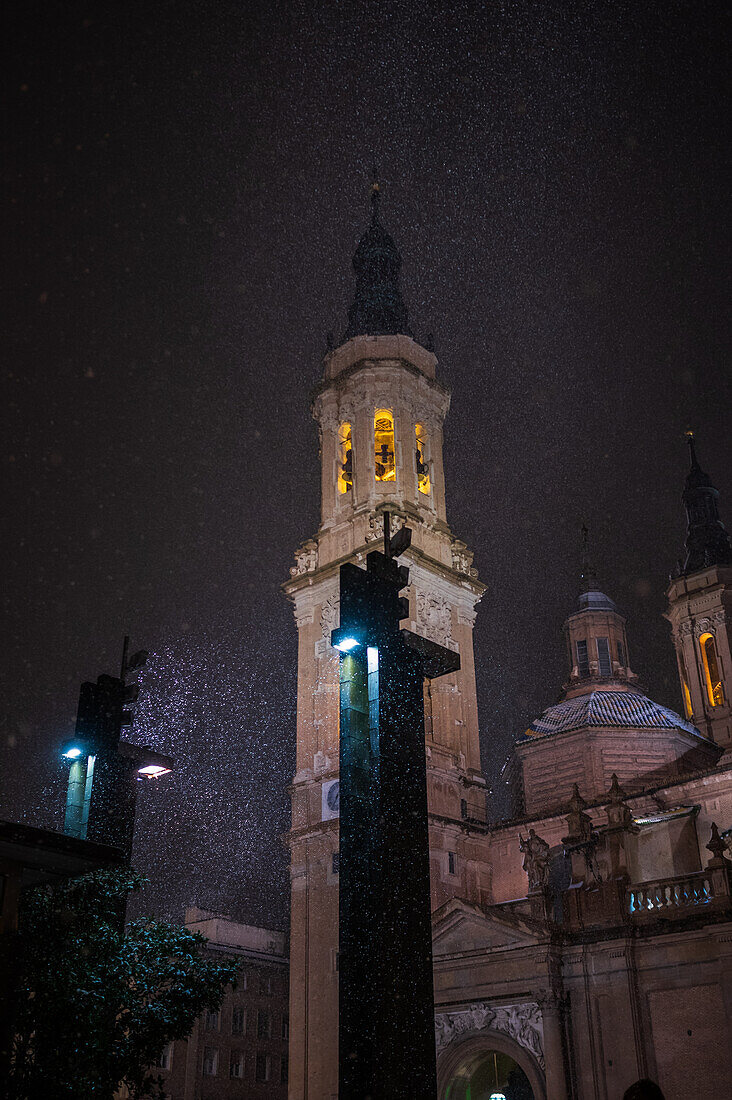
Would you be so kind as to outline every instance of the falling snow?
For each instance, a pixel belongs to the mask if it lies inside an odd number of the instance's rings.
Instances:
[[[294,623],[278,584],[287,577],[293,549],[318,528],[318,442],[307,408],[329,330],[344,332],[351,288],[350,255],[367,217],[369,169],[376,160],[384,182],[382,216],[404,256],[403,289],[416,337],[434,333],[441,380],[454,391],[445,448],[449,519],[488,585],[475,630],[484,766],[494,784],[513,738],[557,696],[565,668],[560,626],[577,592],[581,521],[592,526],[602,584],[629,614],[631,657],[653,697],[678,709],[676,678],[663,612],[665,582],[683,543],[684,427],[696,427],[700,457],[722,492],[722,516],[732,519],[728,412],[731,402],[726,301],[725,13],[713,3],[307,3],[157,5],[135,14],[125,6],[81,19],[75,6],[17,10],[12,68],[12,130],[5,157],[6,350],[3,369],[5,687],[3,815],[58,827],[62,792],[56,749],[73,724],[79,681],[116,669],[124,633],[151,651],[133,736],[175,756],[175,776],[141,791],[135,863],[150,876],[149,905],[173,916],[191,902],[281,924],[287,918],[286,787],[293,772],[296,658]]]

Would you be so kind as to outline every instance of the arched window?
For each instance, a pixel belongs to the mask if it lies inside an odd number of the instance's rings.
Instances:
[[[427,436],[424,424],[418,423],[415,425],[416,443],[416,449],[415,456],[416,460],[417,480],[419,492],[429,496],[431,488],[430,472],[427,447]]]
[[[723,705],[724,699],[715,641],[713,634],[705,633],[700,636],[699,643],[704,671],[708,700],[711,706]]]
[[[377,409],[375,413],[374,424],[375,456],[375,478],[377,482],[390,482],[396,480],[394,433],[394,421],[392,413],[385,409]]]
[[[353,461],[351,424],[346,422],[339,427],[338,478],[338,487],[339,493],[344,494],[353,488]]]
[[[682,653],[678,652],[678,658],[679,672],[681,681],[683,701],[684,702],[685,718],[690,719],[693,715],[693,710],[685,661]]]

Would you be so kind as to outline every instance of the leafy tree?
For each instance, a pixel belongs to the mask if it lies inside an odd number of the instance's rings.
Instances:
[[[140,889],[144,880],[130,870],[101,870],[52,887],[37,887],[27,892],[14,945],[17,992],[14,1051],[6,1093],[9,1100],[110,1099],[123,1084],[132,1098],[164,1096],[161,1077],[151,1070],[167,1042],[186,1037],[202,1010],[219,1008],[227,985],[234,984],[238,963],[232,958],[216,961],[204,954],[205,938],[182,927],[140,919],[123,928],[122,916],[127,895]]]

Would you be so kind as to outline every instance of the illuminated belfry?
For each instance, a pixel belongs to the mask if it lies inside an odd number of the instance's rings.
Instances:
[[[720,517],[718,505],[719,493],[697,461],[693,433],[688,432],[690,464],[683,495],[687,519],[686,554],[669,586],[667,618],[671,624],[685,714],[704,734],[721,746],[728,747],[732,741],[732,722],[730,700],[732,692],[732,548],[729,535]]]
[[[337,1095],[338,791],[339,666],[337,653],[330,647],[330,631],[339,624],[338,589],[339,566],[349,560],[360,564],[383,536],[383,511],[390,511],[392,533],[407,523],[413,532],[412,545],[403,558],[410,568],[409,617],[405,626],[461,654],[461,671],[425,684],[431,883],[433,908],[456,895],[479,902],[488,892],[487,871],[468,844],[465,822],[485,819],[486,784],[481,774],[472,636],[476,605],[484,590],[472,565],[472,552],[452,535],[446,519],[442,447],[443,422],[449,407],[449,392],[436,378],[437,357],[413,339],[399,285],[401,258],[395,243],[380,222],[380,185],[373,183],[370,222],[352,258],[357,284],[342,344],[325,355],[322,380],[315,393],[311,409],[320,431],[322,519],[317,534],[301,546],[285,590],[293,604],[299,639],[296,775],[292,784],[291,873],[291,996],[290,1097],[329,1100]]]

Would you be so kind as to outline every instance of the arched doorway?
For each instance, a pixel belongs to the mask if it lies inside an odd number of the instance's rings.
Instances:
[[[498,1032],[487,1030],[453,1043],[445,1050],[438,1063],[438,1094],[441,1100],[546,1100],[543,1075],[535,1058],[510,1038]]]

